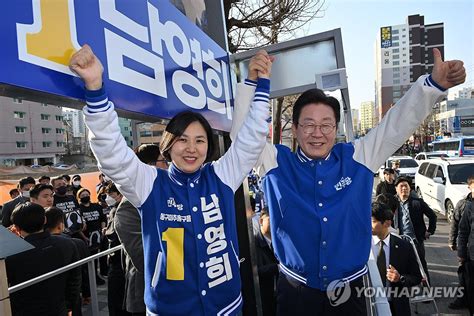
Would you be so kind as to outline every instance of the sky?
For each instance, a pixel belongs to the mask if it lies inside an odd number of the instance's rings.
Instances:
[[[474,0],[364,0],[360,1],[352,0],[326,0],[324,6],[325,10],[322,17],[315,19],[299,33],[297,37],[318,33],[337,28],[341,28],[346,68],[347,71],[351,108],[359,108],[362,101],[375,101],[375,51],[374,47],[379,28],[383,26],[405,24],[408,15],[419,14],[425,17],[425,25],[444,22],[444,33],[445,59],[458,59],[464,62],[467,74],[466,83],[459,87],[474,87],[474,46],[473,42],[474,30]],[[459,89],[450,89],[450,97]]]

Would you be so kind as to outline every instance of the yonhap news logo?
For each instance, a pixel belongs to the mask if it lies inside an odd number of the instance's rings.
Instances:
[[[380,287],[357,287],[351,288],[349,283],[339,280],[333,280],[328,286],[326,293],[330,303],[333,306],[338,306],[348,301],[353,294],[358,298],[362,297],[375,299],[376,298],[397,298],[423,296],[435,299],[444,298],[458,298],[464,296],[464,289],[461,287],[421,287],[417,286],[413,287],[388,287],[384,288]],[[355,289],[355,293],[351,292]]]

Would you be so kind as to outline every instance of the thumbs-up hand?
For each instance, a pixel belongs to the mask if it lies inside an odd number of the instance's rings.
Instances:
[[[463,62],[459,60],[443,61],[441,57],[441,53],[438,48],[433,48],[434,64],[432,74],[432,79],[439,85],[445,89],[448,89],[455,86],[465,82],[466,74]]]
[[[399,281],[400,279],[400,275],[398,271],[391,265],[389,265],[387,271],[387,275],[386,273],[387,280],[393,283],[395,283]]]

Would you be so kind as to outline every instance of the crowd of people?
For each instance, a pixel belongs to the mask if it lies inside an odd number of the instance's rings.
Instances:
[[[174,116],[166,126],[160,145],[142,145],[133,152],[126,144],[120,132],[117,115],[102,80],[103,66],[87,44],[71,57],[70,68],[84,81],[86,105],[84,112],[92,150],[104,175],[96,188],[100,198],[95,205],[90,199],[90,188],[81,188],[80,177],[58,177],[39,185],[34,179],[21,179],[19,196],[4,206],[4,225],[36,246],[34,250],[7,258],[7,269],[10,282],[18,283],[33,275],[18,272],[26,269],[32,273],[44,273],[51,259],[58,265],[63,265],[104,248],[122,244],[125,250],[109,255],[106,269],[97,264],[98,275],[107,273],[109,315],[239,315],[243,302],[239,269],[240,262],[235,216],[234,193],[254,167],[258,175],[249,179],[258,216],[254,230],[264,315],[363,315],[367,314],[366,298],[359,295],[370,252],[375,256],[383,284],[388,288],[412,287],[422,281],[421,271],[415,263],[417,253],[428,278],[423,241],[436,231],[436,216],[424,202],[411,194],[410,179],[398,176],[392,186],[386,185],[373,205],[371,199],[374,172],[408,137],[429,113],[434,103],[447,95],[447,89],[465,81],[465,69],[460,61],[442,61],[440,51],[435,48],[433,73],[420,78],[369,134],[351,143],[336,143],[336,127],[341,118],[339,102],[318,89],[307,90],[297,99],[293,107],[293,133],[299,146],[295,153],[285,146],[268,144],[266,140],[268,131],[270,79],[273,57],[261,50],[250,60],[248,78],[237,88],[231,133],[232,144],[224,155],[215,161],[212,130],[207,120],[197,112],[185,111]],[[84,270],[72,269],[68,273],[28,288],[28,296],[15,293],[11,297],[14,314],[36,314],[30,308],[55,310],[54,315],[79,314],[81,303],[87,303],[87,290],[84,285]],[[460,244],[473,217],[466,210],[460,221],[457,247],[465,261],[470,250]],[[409,309],[408,297],[396,295],[388,300],[393,315],[405,315]],[[350,296],[340,304],[333,304],[328,295],[335,283],[350,287]],[[24,299],[53,286],[62,293],[41,306],[39,299],[48,300],[49,296],[36,295],[37,306],[24,303]],[[393,229],[415,241],[416,248],[389,232]],[[44,259],[40,269],[31,269],[30,255],[38,262]],[[387,178],[391,179],[395,172],[387,171]],[[429,218],[428,229],[424,222],[424,215]],[[157,165],[165,159],[170,165]]]

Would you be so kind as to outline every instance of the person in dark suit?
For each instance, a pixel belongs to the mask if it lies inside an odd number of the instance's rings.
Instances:
[[[28,242],[32,244],[35,248],[6,258],[6,268],[8,280],[10,286],[16,285],[77,261],[79,257],[76,247],[72,241],[62,237],[52,235],[43,229],[45,222],[45,210],[40,204],[26,203],[17,206],[14,210],[11,217],[16,230]],[[79,294],[81,277],[79,267],[55,276],[11,294],[11,304],[13,315],[55,315],[66,316],[73,308],[75,300]]]
[[[278,265],[278,261],[275,256],[271,244],[270,219],[267,207],[264,207],[260,212],[258,229],[254,229],[254,233],[259,281],[261,299],[262,303],[263,313],[264,316],[271,316],[276,315],[276,288],[279,272]]]
[[[64,214],[62,210],[58,208],[54,207],[50,207],[46,209],[45,214],[47,220],[44,227],[45,231],[48,231],[51,235],[60,236],[69,240],[73,242],[78,252],[79,260],[86,258],[90,255],[89,249],[86,244],[82,239],[74,238],[69,235],[64,233]],[[82,276],[81,281],[81,292],[83,298],[88,297],[90,298],[90,291],[87,264],[84,264],[80,267]],[[72,316],[82,316],[81,299],[80,295],[77,295],[73,305]]]
[[[5,203],[2,208],[2,225],[7,228],[12,225],[11,216],[13,211],[18,204],[21,204],[29,201],[29,191],[35,184],[35,179],[31,177],[21,178],[18,185],[20,193],[20,195],[13,199]]]
[[[146,307],[144,301],[144,291],[145,287],[144,278],[144,259],[142,239],[141,220],[139,212],[126,198],[123,198],[117,208],[114,220],[115,231],[121,243],[124,247],[125,263],[125,293],[124,302],[126,310],[134,316],[144,316],[146,313]],[[145,163],[163,169],[167,169],[166,163],[160,153],[159,146],[154,144],[142,144],[135,149],[135,153],[140,160]]]
[[[400,204],[394,220],[396,224],[395,227],[399,229],[400,235],[407,235],[413,239],[424,270],[429,280],[429,275],[425,255],[424,241],[434,234],[436,227],[437,218],[433,210],[422,200],[411,195],[411,182],[410,178],[404,177],[400,177],[396,179],[395,184],[397,192],[397,196]],[[425,215],[429,220],[429,225],[427,229],[426,227],[424,219]]]
[[[421,282],[422,277],[413,247],[410,243],[394,235],[389,232],[393,218],[393,213],[387,205],[376,202],[372,204],[372,251],[376,260],[379,271],[383,284],[390,288],[387,294],[391,311],[393,316],[404,315],[410,315],[409,295],[404,294],[403,288],[411,287],[417,285]]]
[[[384,176],[384,181],[382,181],[377,185],[376,190],[376,196],[381,195],[379,194],[389,193],[395,195],[396,195],[396,192],[394,183],[395,177],[395,173],[394,169],[390,168],[385,168],[383,172]]]

